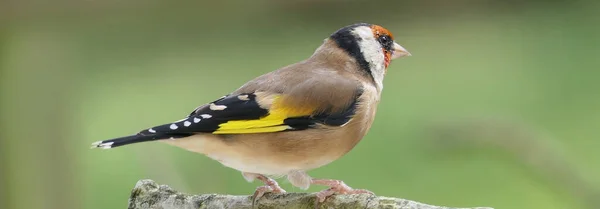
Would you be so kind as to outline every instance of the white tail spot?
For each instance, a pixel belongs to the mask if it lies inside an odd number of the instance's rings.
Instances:
[[[152,133],[156,133],[157,132],[153,129],[151,128],[147,130],[149,131],[148,132]]]
[[[191,122],[187,121],[185,121],[184,124],[185,127],[187,127],[191,125]]]
[[[204,114],[200,115],[202,118],[207,119],[213,117],[209,114]]]
[[[179,127],[175,124],[171,124],[170,127],[170,129],[175,130]]]
[[[113,148],[111,147],[114,142],[111,142],[103,143],[103,141],[98,141],[93,143],[92,142],[92,147],[90,148],[95,148],[108,149]]]
[[[199,118],[195,118],[195,116],[193,120],[195,124],[196,123],[197,123],[201,121],[201,119]]]

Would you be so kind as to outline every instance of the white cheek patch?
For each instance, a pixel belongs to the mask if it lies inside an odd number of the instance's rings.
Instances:
[[[365,59],[370,65],[372,75],[377,85],[378,89],[382,90],[383,86],[383,79],[385,72],[385,59],[381,44],[377,41],[373,34],[372,28],[365,26],[361,26],[354,29],[354,34],[361,39],[357,41]]]

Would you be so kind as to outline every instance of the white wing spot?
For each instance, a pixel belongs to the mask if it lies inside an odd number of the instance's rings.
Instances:
[[[223,105],[217,105],[213,103],[211,103],[209,107],[211,111],[212,110],[215,111],[219,110],[223,110],[227,108],[227,106]]]
[[[201,119],[199,118],[195,118],[194,116],[193,121],[195,123],[197,123],[201,121]]]
[[[157,132],[153,129],[151,128],[147,130],[149,131],[148,132],[152,133],[156,133]]]
[[[239,100],[248,101],[249,99],[248,95],[240,95],[237,97]]]
[[[184,124],[185,127],[187,127],[191,125],[191,122],[187,121],[185,121]]]
[[[175,124],[171,124],[170,127],[170,129],[175,130],[179,127]]]
[[[212,115],[208,114],[203,114],[199,116],[203,117],[201,118],[207,119],[212,117]]]

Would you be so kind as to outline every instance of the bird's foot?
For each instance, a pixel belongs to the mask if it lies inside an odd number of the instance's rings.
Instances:
[[[258,187],[253,195],[253,199],[257,200],[263,196],[267,193],[273,193],[277,194],[286,193],[286,191],[279,186],[277,185],[267,185],[263,186],[260,186]]]
[[[321,179],[313,179],[311,183],[313,184],[329,186],[331,188],[324,190],[323,190],[317,193],[316,194],[318,202],[320,203],[324,202],[327,198],[335,194],[374,194],[373,192],[363,189],[354,189],[346,185],[343,181],[339,180]]]
[[[286,193],[286,191],[278,185],[278,184],[275,180],[265,176],[264,175],[256,174],[255,178],[260,180],[266,185],[258,187],[252,197],[252,205],[254,206],[257,201],[263,196],[267,193],[273,193],[277,194]]]

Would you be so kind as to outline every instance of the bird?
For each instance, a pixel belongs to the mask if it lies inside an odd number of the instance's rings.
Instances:
[[[329,187],[316,193],[319,202],[325,201],[327,197],[337,194],[346,194],[373,193],[365,189],[353,189],[340,180],[312,178],[306,172],[326,165],[338,159],[353,149],[366,134],[373,123],[383,88],[384,77],[392,60],[411,55],[406,49],[397,43],[389,30],[379,25],[366,23],[355,23],[341,28],[327,37],[311,56],[303,60],[256,77],[225,96],[199,106],[181,120],[144,129],[132,135],[94,142],[92,148],[108,149],[141,142],[159,141],[194,152],[202,154],[226,166],[242,172],[242,176],[249,182],[256,180],[262,181],[264,185],[256,188],[253,197],[257,199],[268,193],[286,193],[275,179],[285,177],[293,186],[306,190],[312,185],[320,185]]]

